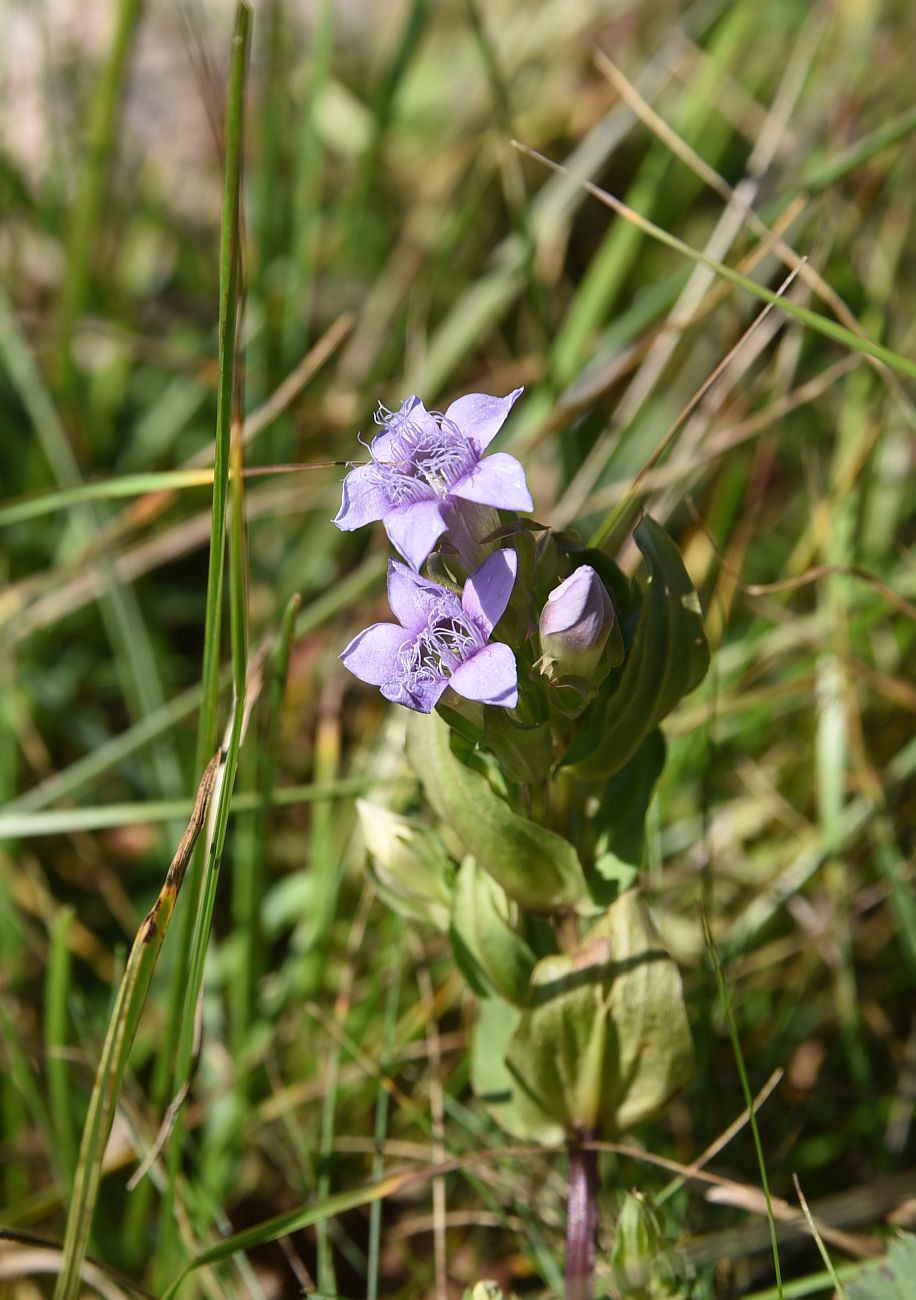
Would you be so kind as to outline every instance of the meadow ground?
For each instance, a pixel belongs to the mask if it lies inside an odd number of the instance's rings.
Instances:
[[[463,392],[525,389],[499,445],[524,460],[540,523],[595,533],[623,504],[646,507],[677,539],[705,611],[713,667],[666,724],[670,755],[651,813],[643,886],[683,974],[696,1048],[695,1077],[658,1122],[627,1136],[635,1151],[603,1154],[597,1294],[609,1293],[608,1252],[621,1191],[654,1194],[685,1267],[684,1296],[827,1296],[835,1289],[810,1229],[799,1225],[796,1176],[841,1281],[913,1223],[916,1002],[913,482],[916,270],[913,250],[916,9],[902,2],[535,0],[258,3],[246,61],[229,0],[0,2],[0,911],[0,1284],[0,1295],[50,1295],[69,1206],[92,1204],[96,1189],[80,1142],[100,1058],[121,1087],[104,1161],[104,1089],[93,1105],[99,1179],[94,1221],[71,1222],[67,1247],[119,1272],[86,1271],[87,1292],[163,1294],[184,1263],[216,1247],[181,1296],[456,1297],[483,1277],[525,1297],[561,1293],[566,1163],[562,1153],[516,1152],[470,1094],[465,1046],[474,1008],[440,934],[394,916],[371,890],[353,801],[368,790],[412,798],[400,716],[346,674],[336,656],[358,629],[384,616],[385,535],[332,528],[343,473],[376,409],[416,392],[439,410]],[[194,854],[157,967],[127,955],[188,823],[201,774],[225,727],[229,752],[217,792],[219,875]],[[135,1016],[115,995],[127,962],[148,993],[130,1060],[105,1030]],[[232,422],[243,413],[245,479],[228,474]],[[741,1061],[758,1106],[759,1151],[746,1121]],[[704,911],[723,967],[725,999],[703,937]],[[186,1101],[160,1148],[155,1137],[175,1096]],[[675,1176],[710,1148],[706,1181]],[[176,897],[174,874],[162,898],[157,943]],[[633,544],[614,530],[616,555],[632,571]],[[513,138],[568,168],[561,173],[511,145]],[[784,295],[768,314],[754,284]],[[209,540],[227,519],[228,557]],[[615,212],[584,180],[627,204]]]

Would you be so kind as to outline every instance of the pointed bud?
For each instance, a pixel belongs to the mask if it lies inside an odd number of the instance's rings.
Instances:
[[[657,1215],[649,1200],[637,1191],[626,1193],[617,1222],[611,1260],[612,1294],[632,1300],[671,1300],[684,1294],[684,1271],[678,1256],[665,1236]]]
[[[430,922],[442,931],[448,929],[452,899],[451,876],[453,869],[443,846],[433,831],[383,807],[358,798],[356,805],[361,829],[371,861],[371,873],[376,890],[386,903],[400,914],[412,919]]]
[[[590,678],[595,674],[614,624],[614,609],[604,584],[591,566],[582,565],[550,593],[540,616],[540,643],[546,674],[550,677],[569,677]]]

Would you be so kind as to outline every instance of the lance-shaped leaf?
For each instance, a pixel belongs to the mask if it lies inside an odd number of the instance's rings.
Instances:
[[[680,552],[668,534],[646,515],[634,531],[635,540],[645,559],[648,572],[636,635],[615,691],[593,707],[584,733],[574,742],[563,761],[579,778],[593,780],[613,775],[627,763],[644,739],[688,692],[696,688],[708,670],[709,654],[698,597],[684,566]]]
[[[522,1122],[544,1142],[559,1141],[574,1132],[587,1130],[609,1137],[657,1114],[688,1078],[692,1067],[692,1046],[678,969],[663,947],[647,909],[635,890],[623,894],[574,951],[541,960],[532,975],[530,1000],[510,1044],[506,1062],[515,1084],[513,1102]]]
[[[437,815],[446,823],[463,847],[502,887],[508,895],[527,911],[544,914],[575,905],[587,895],[586,881],[575,848],[564,838],[517,814],[495,793],[485,776],[467,766],[452,750],[448,725],[436,715],[416,715],[409,718],[407,734],[408,758],[422,784],[426,796]]]
[[[493,993],[521,1007],[525,1002],[530,977],[535,965],[535,956],[518,932],[519,906],[509,899],[502,887],[469,856],[462,863],[456,882],[450,936],[456,960],[475,993],[484,997]]]
[[[646,816],[656,783],[664,766],[666,750],[665,741],[660,729],[649,733],[627,765],[601,786],[595,820],[596,839],[594,857],[594,872],[588,876],[593,898],[605,907],[616,895],[634,884],[643,859]]]
[[[479,1005],[478,1015],[471,1034],[469,1061],[471,1086],[478,1101],[485,1106],[490,1115],[507,1133],[520,1140],[537,1140],[539,1133],[533,1131],[521,1120],[515,1105],[515,1087],[505,1059],[510,1041],[517,1028],[521,1014],[518,1008],[498,998],[486,998]]]

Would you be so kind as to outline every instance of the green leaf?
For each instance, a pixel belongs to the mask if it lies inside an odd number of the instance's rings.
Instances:
[[[683,697],[698,686],[708,669],[709,653],[698,599],[677,548],[667,533],[646,515],[635,530],[634,537],[648,568],[643,602],[633,644],[613,694],[594,705],[587,729],[562,760],[579,778],[593,780],[613,775],[629,761],[642,742]]]
[[[515,813],[494,791],[485,776],[465,765],[452,750],[448,726],[436,715],[413,714],[408,722],[407,755],[434,810],[470,855],[502,886],[506,893],[526,911],[545,914],[575,905],[587,896],[585,877],[574,847],[564,838]]]
[[[521,1119],[514,1101],[515,1091],[514,1083],[505,1061],[510,1041],[518,1026],[521,1014],[517,1008],[498,998],[490,998],[480,1002],[478,1016],[472,1031],[469,1058],[471,1085],[476,1098],[484,1105],[494,1120],[510,1135],[520,1140],[531,1140],[532,1136],[538,1137]]]
[[[597,840],[595,850],[594,875],[590,880],[593,897],[606,906],[616,895],[634,884],[643,859],[646,815],[656,785],[664,766],[666,751],[665,740],[660,730],[654,730],[646,737],[629,763],[602,786],[596,821]]]
[[[848,1286],[849,1300],[909,1300],[916,1292],[916,1235],[903,1235],[892,1245],[886,1256],[865,1268]]]
[[[531,725],[521,724],[513,720],[506,709],[494,706],[486,709],[483,742],[498,758],[505,773],[512,782],[524,784],[533,784],[544,781],[549,774],[553,761],[551,731],[548,722]]]
[[[663,947],[647,909],[636,890],[623,894],[574,951],[541,960],[531,978],[531,998],[510,1044],[506,1063],[515,1083],[514,1100],[520,1118],[541,1141],[554,1142],[583,1129],[610,1136],[658,1114],[672,1095],[688,1080],[692,1066],[692,1046],[678,969]]]
[[[518,932],[519,918],[518,906],[509,899],[502,887],[469,856],[464,860],[458,873],[454,898],[450,936],[456,960],[476,993],[485,996],[492,992],[521,1007],[526,999],[530,977],[535,965],[535,956]]]

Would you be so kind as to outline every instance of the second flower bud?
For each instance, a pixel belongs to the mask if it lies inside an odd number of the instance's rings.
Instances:
[[[592,678],[598,668],[615,620],[614,609],[605,585],[590,565],[582,565],[550,593],[540,616],[539,625],[542,671],[552,680],[558,677]]]

